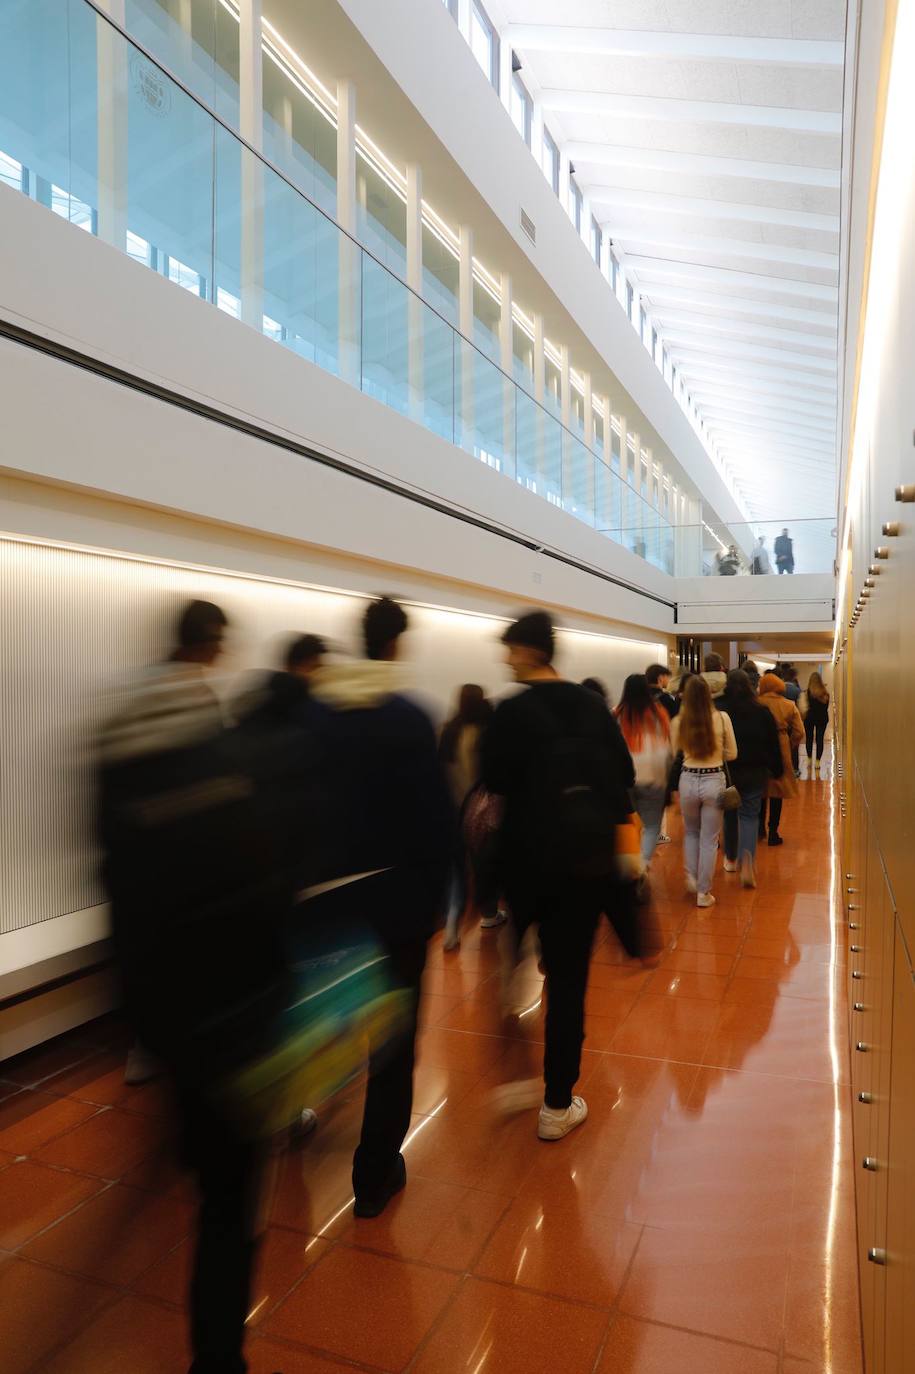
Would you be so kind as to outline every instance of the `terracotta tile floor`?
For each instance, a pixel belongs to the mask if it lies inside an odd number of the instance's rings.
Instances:
[[[358,1090],[333,1106],[304,1150],[279,1158],[250,1318],[251,1374],[334,1374],[346,1369],[444,1374],[835,1374],[861,1374],[841,944],[831,947],[828,783],[804,783],[800,800],[785,807],[783,849],[760,851],[758,891],[745,892],[719,869],[716,907],[701,913],[682,896],[680,829],[655,863],[656,921],[667,942],[661,965],[654,973],[628,967],[612,936],[602,931],[593,967],[581,1085],[592,1111],[585,1127],[562,1143],[538,1143],[533,1112],[498,1120],[489,1101],[494,1086],[538,1070],[543,1026],[536,1005],[513,1036],[500,1020],[496,937],[470,929],[458,955],[431,948],[413,1125],[406,1149],[410,1185],[379,1220],[353,1220],[348,1169],[362,1109]],[[111,1017],[0,1066],[0,1352],[3,1374],[45,1370],[58,1374],[184,1374],[187,1357],[183,1308],[193,1215],[190,1189],[168,1154],[168,1097],[161,1083],[131,1090],[123,1085],[124,1027]]]

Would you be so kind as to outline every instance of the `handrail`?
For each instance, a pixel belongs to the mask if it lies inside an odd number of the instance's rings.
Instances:
[[[102,8],[98,0],[82,0],[94,12],[132,47],[138,51],[216,123],[260,162],[283,181],[292,191],[319,213],[322,217],[436,317],[455,335],[462,340],[492,367],[516,390],[521,392],[554,424],[577,443],[582,444],[590,456],[640,500],[646,499],[620,472],[615,472],[594,449],[584,444],[584,440],[566,425],[498,363],[482,350],[423,296],[407,283],[353,234],[343,226],[315,201],[263,152],[255,147],[142,43],[132,36]],[[665,519],[660,511],[655,510],[660,519]]]

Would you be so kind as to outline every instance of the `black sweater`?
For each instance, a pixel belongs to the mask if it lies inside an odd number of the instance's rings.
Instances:
[[[610,814],[616,823],[622,822],[632,809],[627,792],[636,782],[632,760],[616,720],[599,697],[576,684],[556,679],[533,682],[523,692],[500,703],[484,736],[482,751],[482,776],[487,789],[505,797],[505,811],[500,840],[502,865],[509,871],[543,869],[551,846],[549,810],[544,798],[548,754],[557,733],[586,740],[593,775],[587,780],[606,798]]]
[[[738,749],[737,758],[729,766],[736,787],[766,781],[769,776],[779,778],[784,771],[777,726],[771,712],[754,700],[734,702],[726,693],[719,701],[720,709],[730,716]]]

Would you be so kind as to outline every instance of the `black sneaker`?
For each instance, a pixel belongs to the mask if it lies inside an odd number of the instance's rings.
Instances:
[[[353,1211],[355,1216],[361,1218],[373,1218],[379,1216],[393,1197],[405,1187],[407,1180],[405,1162],[402,1155],[398,1154],[397,1159],[388,1179],[378,1192],[356,1195]]]
[[[784,842],[783,838],[779,835],[777,831],[770,831],[768,837],[768,845],[771,847],[781,846]]]

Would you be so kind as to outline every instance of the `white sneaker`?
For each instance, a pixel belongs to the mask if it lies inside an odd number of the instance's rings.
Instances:
[[[303,1107],[298,1118],[292,1125],[290,1129],[290,1138],[293,1143],[300,1143],[313,1133],[318,1124],[318,1117],[315,1110]]]
[[[709,892],[697,894],[697,907],[702,908],[707,908],[713,906],[716,902],[716,898]]]
[[[749,852],[745,851],[742,858],[741,871],[741,882],[743,887],[755,889],[757,886],[753,859]]]
[[[506,922],[507,918],[507,913],[500,908],[493,916],[485,916],[481,919],[480,928],[486,930],[497,928]]]
[[[586,1120],[588,1113],[587,1104],[581,1096],[573,1096],[569,1107],[563,1110],[550,1109],[545,1104],[541,1106],[538,1125],[538,1137],[544,1140],[556,1140],[562,1138]]]
[[[698,890],[697,879],[688,873],[685,876],[685,886],[687,894],[695,894]]]
[[[673,842],[670,836],[666,834],[659,834],[657,841],[657,844],[669,844]]]
[[[734,873],[738,871],[739,866],[736,860],[732,860],[725,858],[723,865],[724,871],[730,873]]]
[[[135,1042],[128,1052],[125,1068],[124,1083],[129,1086],[138,1086],[161,1075],[163,1071],[160,1061],[139,1042]]]

